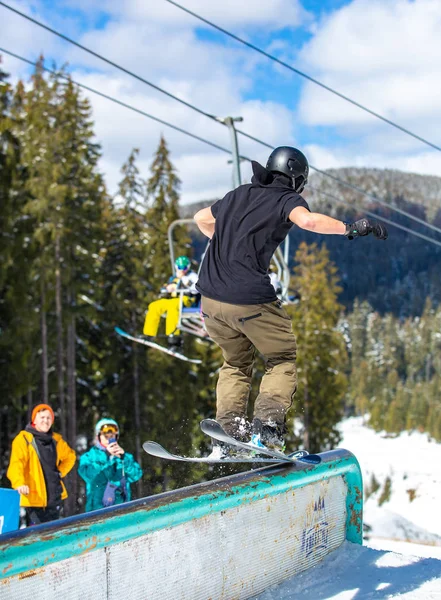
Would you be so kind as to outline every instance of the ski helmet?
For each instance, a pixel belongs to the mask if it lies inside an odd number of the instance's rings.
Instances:
[[[176,269],[183,270],[185,270],[184,271],[189,269],[191,265],[190,259],[186,256],[180,256],[175,260],[175,265]]]
[[[309,168],[308,162],[304,154],[296,148],[285,146],[275,148],[270,155],[267,162],[266,169],[272,172],[281,173],[292,178],[294,190],[299,193],[302,192],[308,180]]]
[[[115,430],[115,435],[118,436],[119,432],[119,428],[118,424],[114,419],[110,418],[103,418],[99,420],[95,426],[95,437],[98,437],[101,432],[106,432],[106,429],[110,430],[113,429]]]

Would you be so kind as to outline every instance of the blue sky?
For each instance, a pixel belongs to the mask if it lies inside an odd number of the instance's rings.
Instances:
[[[105,4],[87,0],[65,0],[62,4],[43,0],[19,0],[10,4],[211,114],[244,116],[240,128],[272,145],[296,145],[305,152],[312,163],[321,169],[350,166],[383,167],[437,175],[441,170],[440,153],[399,132],[216,31],[163,0],[108,0]],[[441,44],[438,37],[441,25],[441,3],[437,0],[270,0],[210,0],[180,0],[181,4],[319,80],[434,143],[441,146]],[[101,165],[111,194],[115,192],[121,166],[133,147],[140,148],[140,166],[147,176],[149,165],[161,134],[165,136],[181,178],[184,203],[223,195],[231,185],[231,171],[226,155],[88,93],[93,106],[97,138],[104,150]],[[33,61],[42,52],[49,61],[68,62],[74,79],[229,148],[228,131],[1,7],[0,45]],[[264,163],[269,150],[240,137],[240,152]],[[17,60],[3,56],[3,68],[11,74],[12,81],[29,75],[29,70]],[[243,164],[243,179],[249,178],[249,168]]]

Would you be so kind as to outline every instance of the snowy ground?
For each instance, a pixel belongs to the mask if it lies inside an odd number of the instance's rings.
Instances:
[[[315,568],[300,574],[277,586],[270,588],[254,600],[382,600],[396,598],[403,600],[441,600],[441,561],[435,559],[406,556],[377,550],[345,542],[341,547],[331,554]]]
[[[343,438],[339,446],[352,451],[360,462],[365,486],[369,486],[373,473],[381,488],[369,497],[364,506],[364,521],[369,530],[363,547],[346,542],[316,567],[264,592],[257,600],[374,600],[397,598],[408,600],[441,600],[441,444],[429,441],[427,435],[416,433],[404,433],[394,438],[374,432],[365,426],[362,418],[351,418],[342,422],[340,426]],[[379,507],[378,502],[388,475],[392,482],[390,499]]]
[[[359,461],[363,474],[364,486],[369,486],[373,474],[382,487],[364,503],[364,521],[371,529],[368,534],[377,549],[382,537],[389,540],[414,542],[426,545],[420,554],[415,546],[409,548],[410,552],[426,557],[432,545],[433,556],[441,558],[441,444],[429,441],[427,434],[413,433],[403,433],[394,439],[373,431],[364,426],[362,418],[351,418],[342,422],[340,429],[343,435],[340,446],[353,452]],[[381,506],[377,505],[387,476],[391,478],[392,484],[390,500]],[[406,549],[405,545],[400,547],[399,552]]]

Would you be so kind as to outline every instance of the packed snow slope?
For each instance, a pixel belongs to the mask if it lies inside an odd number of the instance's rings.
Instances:
[[[365,419],[356,417],[345,420],[338,426],[343,436],[339,446],[353,452],[359,461],[368,498],[364,501],[364,522],[366,526],[364,547],[346,542],[316,567],[267,590],[255,599],[261,600],[375,600],[399,598],[409,600],[441,600],[441,520],[439,507],[441,503],[441,444],[431,441],[426,434],[405,432],[395,436],[375,432],[367,427]],[[384,494],[387,478],[390,478],[390,494]],[[372,493],[373,475],[380,487]]]
[[[441,600],[441,561],[431,558],[411,557],[373,549],[346,542],[341,547],[326,557],[319,565],[292,578],[277,586],[273,586],[255,598],[255,600],[378,600],[397,598],[404,600]]]
[[[356,417],[343,420],[339,427],[343,437],[340,446],[354,453],[358,460],[363,474],[365,493],[371,488],[373,475],[380,487],[364,501],[364,520],[367,538],[371,537],[413,542],[441,547],[441,444],[431,441],[426,434],[404,432],[394,438],[374,431],[363,424],[363,418]],[[387,477],[391,478],[390,497],[380,505]]]

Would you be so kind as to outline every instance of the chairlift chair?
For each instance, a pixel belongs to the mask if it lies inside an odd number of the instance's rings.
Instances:
[[[180,301],[179,306],[179,319],[177,329],[195,336],[199,338],[203,338],[210,339],[204,325],[204,320],[201,313],[200,296],[194,306],[186,307],[184,304],[183,299],[185,295],[185,291],[180,291],[179,294]],[[172,272],[176,275],[175,262],[175,255],[173,241],[173,232],[177,225],[190,225],[198,227],[193,219],[179,219],[172,222],[168,229],[168,241],[171,264]],[[198,273],[199,273],[204,256],[210,242],[208,242],[199,262]]]
[[[289,249],[289,237],[288,235],[283,243],[283,251],[281,246],[278,247],[272,258],[272,263],[275,268],[275,270],[277,277],[281,284],[281,292],[277,295],[283,304],[294,304],[298,302],[300,298],[297,292],[289,288],[290,280],[290,274],[288,265]]]

